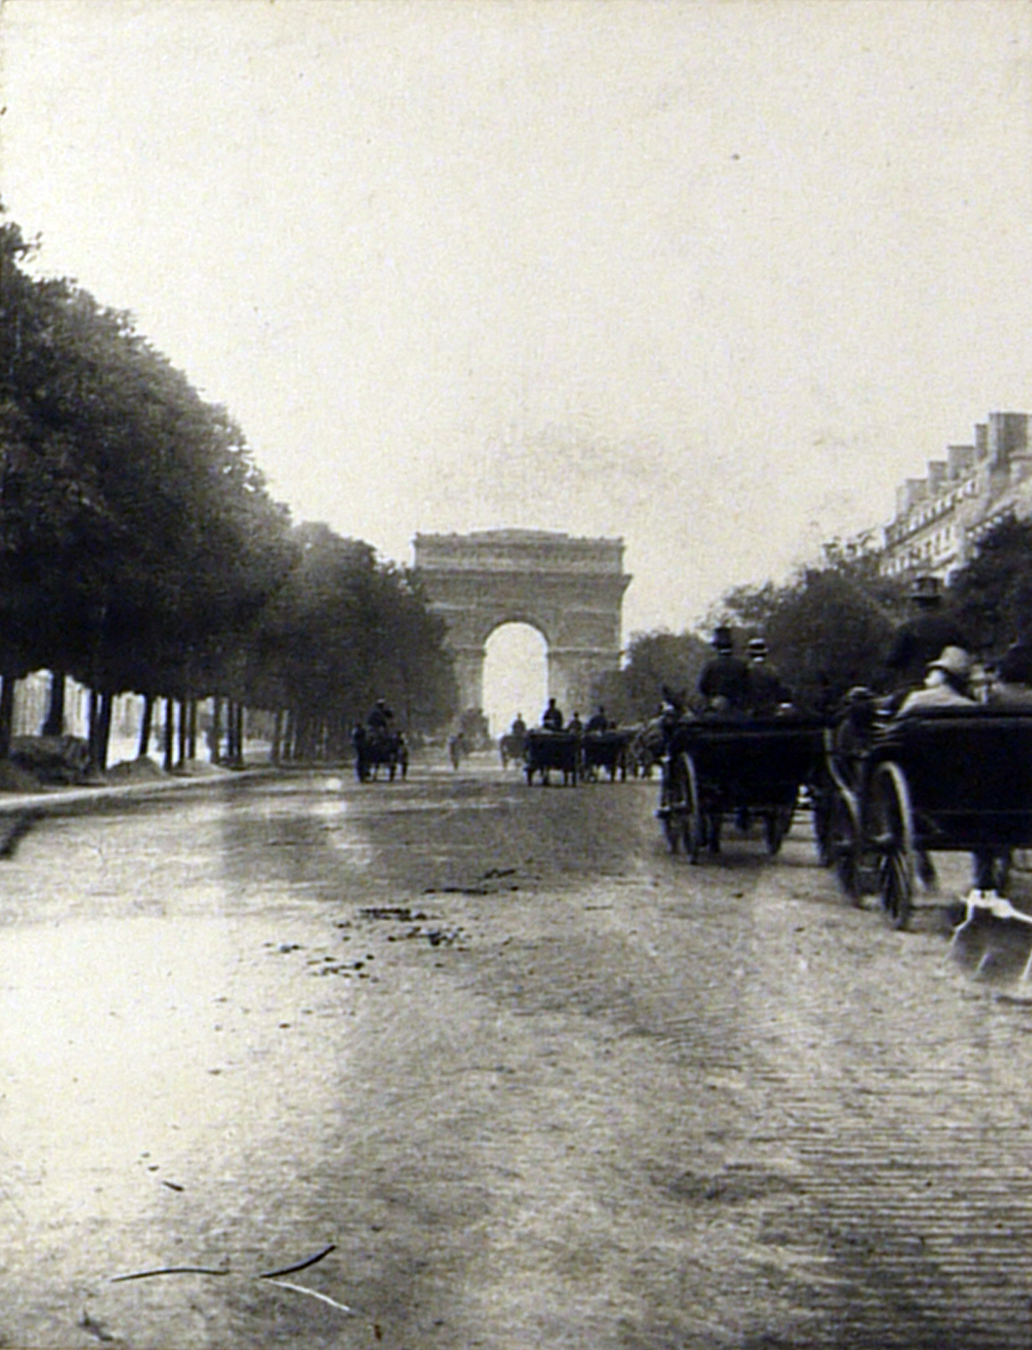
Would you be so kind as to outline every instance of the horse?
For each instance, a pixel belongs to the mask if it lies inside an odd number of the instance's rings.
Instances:
[[[627,778],[629,762],[629,746],[634,733],[633,729],[609,730],[585,733],[581,740],[582,776],[585,781],[593,781],[598,778],[600,769],[608,772],[610,781],[615,782],[618,773],[623,782]]]
[[[525,738],[521,735],[509,732],[501,736],[499,740],[499,750],[502,768],[507,768],[509,762],[517,762],[523,759]]]
[[[401,732],[392,732],[358,725],[353,728],[351,738],[355,753],[356,776],[359,782],[366,782],[376,778],[380,765],[386,767],[388,780],[393,782],[399,771],[402,779],[407,776],[408,752],[404,737]]]

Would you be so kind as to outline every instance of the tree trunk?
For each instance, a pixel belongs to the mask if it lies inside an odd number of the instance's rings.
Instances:
[[[187,734],[186,700],[178,699],[178,766],[182,767],[186,760]]]
[[[10,756],[12,735],[16,678],[10,675],[3,675],[0,679],[0,759],[6,759]]]
[[[174,700],[170,697],[165,699],[164,755],[163,766],[166,772],[170,772],[174,766],[173,760],[174,742]]]
[[[197,700],[192,698],[188,704],[188,737],[187,744],[188,756],[191,761],[197,759],[197,727],[198,719]]]
[[[108,691],[101,695],[100,702],[97,735],[97,767],[100,773],[105,773],[107,766],[114,695]]]
[[[99,773],[99,739],[100,697],[96,690],[90,688],[88,696],[88,725],[87,732],[88,756],[87,773],[92,774]]]
[[[222,699],[217,695],[212,697],[212,722],[209,737],[209,749],[210,759],[213,764],[219,764],[220,758]]]
[[[284,715],[282,709],[277,709],[274,715],[273,736],[271,751],[271,762],[275,765],[280,764]]]
[[[49,700],[48,709],[41,734],[45,736],[62,736],[65,730],[65,701],[66,679],[64,671],[52,671],[50,675]]]
[[[244,765],[243,743],[244,739],[244,708],[242,704],[236,705],[236,731],[235,740],[236,744],[235,765],[241,769]]]
[[[138,745],[137,758],[145,758],[148,753],[153,719],[154,703],[153,695],[147,693],[144,697],[144,702],[141,717]]]

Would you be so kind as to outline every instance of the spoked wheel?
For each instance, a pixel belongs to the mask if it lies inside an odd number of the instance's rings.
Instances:
[[[857,906],[861,905],[864,893],[861,866],[861,836],[857,805],[844,796],[837,793],[830,804],[827,826],[827,846],[828,860],[845,895]]]
[[[878,768],[872,785],[873,795],[872,842],[877,846],[879,854],[879,888],[883,909],[892,926],[898,930],[905,927],[912,911],[917,867],[910,796],[905,776],[897,764],[889,760]]]
[[[794,813],[794,808],[786,805],[764,814],[764,836],[769,856],[776,856],[780,849],[783,841],[790,831]]]
[[[659,805],[656,813],[661,822],[664,835],[671,853],[676,853],[685,830],[685,818],[688,810],[689,792],[689,780],[684,755],[671,755],[662,765],[662,775],[659,797]]]
[[[688,788],[687,809],[683,824],[683,834],[685,850],[691,862],[696,864],[707,840],[707,821],[702,811],[695,765],[690,755],[686,754],[682,756]]]

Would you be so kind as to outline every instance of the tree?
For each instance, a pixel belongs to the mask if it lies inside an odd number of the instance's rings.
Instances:
[[[886,679],[884,664],[895,629],[906,611],[905,584],[878,574],[876,554],[831,555],[823,566],[803,567],[783,586],[740,587],[726,595],[716,611],[724,621],[740,624],[744,636],[762,635],[767,641],[770,658],[793,694],[796,705],[817,713],[834,705],[850,688],[859,684],[880,690]]]
[[[271,598],[254,629],[248,694],[259,706],[290,711],[291,732],[288,738],[293,753],[307,757],[341,754],[350,724],[363,718],[378,697],[386,698],[406,728],[425,730],[441,724],[455,712],[457,693],[442,621],[428,610],[417,576],[409,570],[378,562],[373,548],[365,542],[339,537],[327,525],[307,523],[294,528],[295,566],[280,589]]]
[[[679,634],[660,630],[633,634],[629,644],[626,663],[619,672],[610,672],[595,681],[592,693],[593,703],[605,705],[609,716],[622,723],[631,723],[646,720],[654,714],[661,699],[664,684],[674,691],[683,691],[690,697],[694,695],[702,665],[710,654],[706,642],[695,633],[683,632]]]
[[[1032,520],[1009,517],[992,529],[978,545],[974,556],[952,579],[950,591],[958,621],[976,650],[997,655],[1013,642],[1032,638]]]

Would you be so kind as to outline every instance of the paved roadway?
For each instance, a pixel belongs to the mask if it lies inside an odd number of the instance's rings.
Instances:
[[[642,783],[531,789],[485,760],[459,771],[417,764],[408,783],[359,785],[328,773],[200,785],[100,814],[42,820],[0,869],[0,1343],[12,1346],[250,1347],[263,1345],[518,1350],[663,1350],[786,1347],[1008,1348],[1032,1344],[1032,1084],[1029,1072],[1032,993],[1013,978],[1027,950],[998,940],[995,959],[976,973],[980,936],[951,956],[944,908],[925,906],[906,935],[843,903],[815,862],[805,819],[771,863],[757,841],[728,837],[723,863],[694,866],[665,854],[653,816],[654,786]],[[319,1254],[335,1248],[304,1270],[261,1279]],[[185,1266],[212,1272],[117,1277]]]

